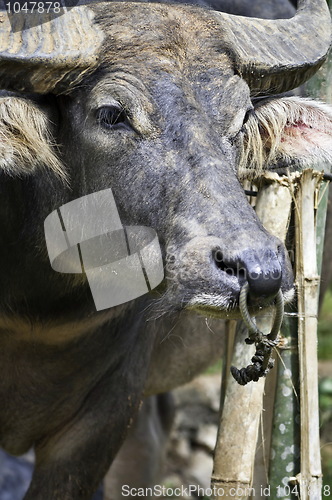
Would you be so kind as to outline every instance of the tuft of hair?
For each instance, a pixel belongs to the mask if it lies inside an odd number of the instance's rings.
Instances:
[[[329,171],[332,160],[332,108],[320,102],[300,97],[270,98],[259,104],[244,126],[244,144],[240,161],[239,174],[241,179],[253,179],[258,177],[266,170],[286,171],[287,169],[294,170],[300,170],[308,167],[322,169],[327,167]]]
[[[63,181],[67,181],[64,167],[58,158],[55,151],[56,146],[49,128],[49,121],[47,115],[32,101],[22,97],[5,96],[7,97],[0,97],[0,169],[10,176],[16,176],[29,175],[39,168],[48,169],[60,177]]]

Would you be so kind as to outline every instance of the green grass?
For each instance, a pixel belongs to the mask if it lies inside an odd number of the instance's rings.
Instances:
[[[222,365],[222,360],[219,360],[218,362],[208,368],[205,372],[205,374],[209,375],[213,375],[219,373],[221,373]]]

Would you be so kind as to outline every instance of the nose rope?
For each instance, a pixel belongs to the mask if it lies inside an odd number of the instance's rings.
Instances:
[[[271,358],[272,349],[278,344],[277,338],[282,322],[284,314],[284,302],[281,290],[279,290],[276,299],[276,310],[273,325],[271,331],[268,335],[264,335],[259,329],[251,317],[247,305],[247,301],[249,290],[249,285],[247,281],[243,286],[240,292],[239,305],[242,318],[248,330],[249,336],[245,341],[248,344],[256,343],[256,350],[254,355],[251,360],[253,363],[240,370],[233,366],[231,368],[232,377],[241,385],[245,385],[251,381],[258,381],[260,377],[265,376],[275,363]]]

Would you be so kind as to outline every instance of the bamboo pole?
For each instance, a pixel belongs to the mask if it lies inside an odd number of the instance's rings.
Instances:
[[[290,478],[300,471],[300,411],[298,377],[299,379],[298,354],[298,333],[297,308],[292,305],[287,307],[281,330],[282,343],[278,351],[276,367],[276,374],[277,378],[276,385],[274,405],[272,413],[272,419],[271,446],[267,461],[269,461],[269,486],[271,494],[279,499],[295,500],[298,486],[289,482]],[[294,174],[283,180],[291,200],[294,196],[294,186],[297,185],[299,174]],[[292,241],[289,251],[293,261],[295,257],[295,250]]]
[[[298,486],[289,479],[300,471],[300,409],[298,380],[299,376],[297,336],[297,316],[287,316],[287,313],[293,314],[292,310],[288,307],[281,330],[284,348],[279,350],[277,369],[277,383],[273,413],[273,423],[271,440],[269,481],[270,491],[275,493],[278,499],[297,499]]]
[[[280,499],[293,499],[297,498],[319,500],[321,496],[321,473],[319,431],[317,354],[317,316],[318,310],[319,276],[322,258],[327,200],[327,187],[325,183],[319,188],[322,177],[321,173],[308,170],[296,179],[296,174],[289,181],[289,186],[293,194],[295,205],[294,215],[296,223],[296,262],[295,266],[298,302],[297,311],[287,312],[281,331],[287,340],[287,349],[281,351],[280,356],[282,362],[279,366],[279,385],[277,389],[274,413],[274,427],[270,468],[270,486]]]
[[[211,483],[211,487],[214,493],[213,498],[217,500],[229,498],[237,500],[246,500],[251,494],[251,488],[253,467],[258,430],[259,418],[262,406],[262,398],[264,383],[264,379],[260,379],[257,383],[240,387],[232,377],[228,377],[222,414],[218,432],[217,443],[214,459],[214,465]],[[235,366],[242,366],[252,357],[255,351],[255,347],[246,345],[244,341],[246,330],[242,323],[237,330],[232,361]]]
[[[276,175],[267,174],[265,181],[270,183],[261,193],[256,208],[256,212],[266,229],[285,242],[288,230],[291,215],[292,201],[292,197],[288,187],[288,182]],[[263,410],[261,418],[261,422],[255,462],[255,469],[253,486],[256,492],[261,489],[267,494],[269,491],[274,497],[274,493],[278,491],[274,485],[271,485],[271,478],[268,477],[272,430],[274,423],[274,413],[273,409],[277,382],[277,375],[279,375],[278,364],[278,356],[274,356],[275,362],[275,366],[272,373],[268,375],[265,386],[265,392],[263,402]],[[270,325],[270,321],[268,317],[259,326],[262,331],[269,331]],[[273,448],[276,452],[275,456],[283,456],[284,449],[277,450],[274,443]],[[286,465],[283,459],[282,464]],[[284,425],[283,421],[280,425]]]
[[[296,273],[298,306],[295,310],[288,309],[281,331],[286,340],[286,350],[281,350],[278,376],[279,382],[276,393],[270,467],[270,481],[271,491],[276,491],[278,498],[287,500],[301,497],[316,500],[321,499],[321,474],[318,407],[317,350],[317,324],[319,281],[323,248],[328,190],[325,182],[320,185],[322,174],[309,170],[300,177],[298,173],[288,180],[295,201],[296,237]]]
[[[274,429],[271,448],[270,477],[264,478],[264,467],[268,457],[269,442],[264,442],[266,450],[261,457],[260,471],[253,482],[254,454],[264,384],[252,384],[257,388],[240,387],[229,377],[225,391],[224,407],[218,434],[212,482],[212,487],[219,488],[223,495],[216,494],[213,498],[235,498],[241,500],[268,496],[287,499],[301,496],[301,500],[320,500],[322,484],[320,459],[318,403],[317,356],[317,323],[319,280],[317,269],[320,265],[326,207],[326,189],[319,191],[322,174],[308,170],[301,174],[297,173],[287,178],[274,178],[276,184],[262,190],[256,209],[261,216],[267,229],[284,239],[289,219],[292,196],[295,201],[296,239],[296,281],[298,300],[298,312],[292,312],[285,320],[282,328],[285,349],[281,350],[278,374],[278,384],[274,415]],[[239,366],[245,365],[251,354],[243,342],[243,336],[238,331],[235,342],[235,348],[232,364]],[[297,386],[298,370],[298,354],[300,367],[300,400]],[[264,319],[260,323],[260,330],[269,322]],[[299,455],[301,460],[301,472],[294,477],[300,466]],[[317,239],[316,222],[321,233]],[[272,228],[274,218],[279,226]],[[321,212],[316,219],[316,207]],[[236,491],[242,491],[243,495],[235,495]],[[296,342],[298,329],[298,347]],[[268,205],[272,210],[265,210]],[[298,417],[301,410],[301,421]],[[241,413],[241,408],[247,409]]]
[[[220,416],[223,409],[226,392],[228,380],[231,375],[230,370],[232,364],[232,360],[234,348],[238,322],[235,320],[228,320],[226,323],[225,333],[226,337],[225,348],[225,355],[222,370],[221,388],[220,407]]]
[[[301,500],[313,499],[317,500],[321,499],[322,481],[322,476],[320,454],[318,390],[317,332],[318,301],[319,287],[319,276],[317,270],[316,237],[315,215],[316,197],[319,192],[319,186],[322,179],[322,174],[307,169],[302,174],[298,191],[296,197],[295,218],[296,224],[296,281],[298,296],[298,311],[299,315],[298,330],[300,377],[301,438],[301,472],[296,476],[300,487]]]

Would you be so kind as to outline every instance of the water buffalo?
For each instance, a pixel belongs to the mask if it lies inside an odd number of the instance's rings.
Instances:
[[[331,39],[330,16],[324,0],[301,0],[296,16],[288,20],[268,21],[232,16],[198,6],[137,3],[102,3],[74,8],[47,23],[40,13],[24,15],[0,13],[0,120],[1,208],[0,225],[4,240],[1,250],[0,324],[1,328],[0,445],[10,453],[20,455],[34,445],[37,465],[25,500],[66,499],[89,499],[121,446],[144,395],[160,394],[186,381],[216,359],[220,352],[220,337],[206,328],[204,316],[238,317],[238,294],[244,281],[250,282],[252,308],[269,305],[280,288],[286,300],[293,298],[293,279],[285,246],[263,228],[249,204],[239,180],[258,176],[266,167],[281,171],[332,161],[331,110],[321,104],[293,97],[273,97],[305,82],[324,61]],[[59,274],[50,267],[44,236],[44,219],[65,203],[111,186],[123,225],[143,225],[157,230],[165,262],[166,279],[158,289],[139,299],[96,313],[85,274]],[[147,413],[163,409],[165,399],[150,400]]]

